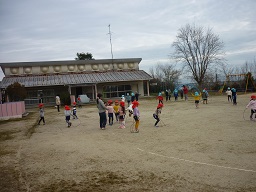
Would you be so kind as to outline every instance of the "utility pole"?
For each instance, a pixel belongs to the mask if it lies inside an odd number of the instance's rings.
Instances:
[[[108,33],[110,37],[110,41],[111,49],[112,60],[113,60],[113,56],[112,47],[111,34],[112,34],[110,30],[110,24],[108,25],[109,29],[109,33]]]

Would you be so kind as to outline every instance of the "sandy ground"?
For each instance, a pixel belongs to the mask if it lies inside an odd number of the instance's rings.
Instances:
[[[249,121],[250,110],[245,110],[245,106],[249,101],[250,95],[238,95],[238,105],[234,106],[228,102],[226,96],[211,96],[207,105],[200,103],[199,109],[195,108],[192,97],[186,103],[184,100],[164,102],[164,107],[162,113],[162,120],[158,129],[153,126],[155,121],[152,116],[158,103],[155,99],[145,98],[140,100],[139,109],[141,113],[140,133],[131,133],[130,128],[133,122],[132,118],[126,118],[126,129],[119,129],[116,121],[113,126],[107,126],[106,130],[99,130],[99,116],[95,105],[87,105],[77,109],[79,119],[71,121],[73,126],[68,129],[65,123],[63,112],[58,113],[54,107],[46,107],[45,112],[46,125],[37,126],[38,114],[37,109],[28,109],[29,115],[23,119],[0,122],[0,191],[97,191],[130,191],[134,192],[155,191],[199,191],[203,192],[226,191],[230,192],[239,191],[256,191],[256,121]]]

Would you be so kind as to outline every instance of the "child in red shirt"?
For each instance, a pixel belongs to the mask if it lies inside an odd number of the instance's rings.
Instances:
[[[157,97],[157,101],[158,99],[160,104],[161,102],[163,105],[163,97],[161,93],[159,91],[159,93]]]

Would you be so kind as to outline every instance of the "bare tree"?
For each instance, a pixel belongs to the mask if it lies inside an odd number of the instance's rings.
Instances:
[[[234,74],[235,68],[233,67],[231,67],[225,63],[222,63],[220,67],[221,71],[225,76],[226,78],[227,75]]]
[[[172,44],[175,50],[173,54],[173,58],[178,62],[182,62],[187,69],[192,73],[193,78],[198,84],[201,87],[206,73],[209,67],[213,64],[222,63],[224,54],[223,50],[224,44],[217,35],[214,34],[211,29],[206,30],[202,27],[198,27],[187,24],[185,27],[180,28],[178,33],[176,41]]]
[[[152,77],[154,80],[155,76],[154,67],[150,67],[149,69],[149,73]]]
[[[161,85],[161,87],[157,87],[161,90],[162,90],[165,88],[174,88],[174,84],[177,83],[179,78],[181,74],[181,71],[176,69],[175,66],[176,65],[168,64],[160,64],[158,63],[153,69],[153,67],[149,70],[151,75],[155,80],[157,83]]]
[[[159,70],[160,68],[161,74],[163,81],[172,83],[176,83],[178,81],[180,74],[181,76],[181,71],[176,69],[174,65],[168,64],[163,65],[159,64],[158,66]]]

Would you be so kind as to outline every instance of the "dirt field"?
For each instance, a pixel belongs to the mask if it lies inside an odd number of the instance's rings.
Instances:
[[[256,191],[256,121],[249,121],[250,110],[245,110],[245,106],[249,101],[250,95],[238,95],[238,105],[234,106],[228,102],[226,96],[211,96],[207,105],[200,104],[197,110],[191,97],[187,103],[183,100],[164,102],[164,107],[162,113],[162,120],[158,129],[153,126],[155,121],[152,116],[158,102],[154,99],[146,98],[140,100],[139,110],[141,114],[140,133],[130,133],[130,127],[133,122],[132,118],[127,118],[126,129],[119,129],[116,121],[113,126],[107,126],[106,130],[99,130],[99,116],[95,105],[89,105],[77,110],[79,120],[72,120],[72,127],[68,129],[65,123],[63,112],[58,113],[54,107],[46,107],[45,112],[46,125],[37,126],[38,114],[38,109],[28,109],[29,115],[21,120],[0,121],[0,191],[25,191],[29,192],[40,191],[44,192],[57,191],[86,191],[90,192],[105,191],[142,192],[149,191],[155,192],[186,191],[213,192]]]

